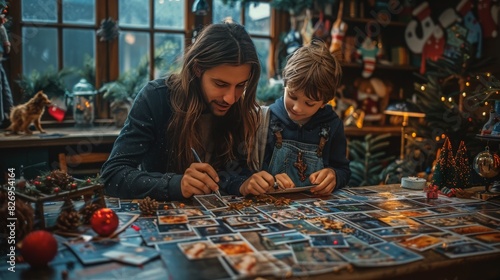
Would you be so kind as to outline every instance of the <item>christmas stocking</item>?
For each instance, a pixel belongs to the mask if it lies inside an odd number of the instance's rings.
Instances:
[[[428,39],[423,48],[422,53],[420,73],[424,74],[426,70],[426,59],[430,59],[434,61],[438,60],[442,55],[444,51],[444,48],[446,41],[444,37],[442,28],[438,25],[436,25],[433,32],[432,36]]]
[[[478,4],[477,11],[480,23],[482,28],[484,38],[495,38],[497,35],[498,11],[498,7],[496,4],[492,4],[492,0],[478,0]]]
[[[308,9],[306,12],[306,16],[304,20],[304,21],[300,34],[302,37],[303,45],[308,45],[311,41],[314,33],[314,29],[311,21],[310,12]]]
[[[378,48],[369,37],[366,37],[363,43],[360,48],[357,49],[357,56],[362,57],[363,65],[362,77],[366,78],[370,77],[373,73],[374,69],[375,69],[376,59],[380,52]]]
[[[468,0],[462,0],[456,7],[458,13],[462,16],[463,20],[463,24],[467,31],[467,35],[466,40],[471,44],[477,44],[476,55],[477,59],[481,57],[482,43],[482,31],[481,26],[474,15],[472,11],[472,3]]]
[[[409,49],[414,53],[419,54],[421,53],[425,44],[434,31],[435,25],[431,17],[430,18],[431,12],[427,2],[424,2],[413,10],[412,14],[416,19],[409,22],[405,30],[405,40]],[[417,31],[420,24],[421,30]],[[421,34],[421,36],[418,35]]]

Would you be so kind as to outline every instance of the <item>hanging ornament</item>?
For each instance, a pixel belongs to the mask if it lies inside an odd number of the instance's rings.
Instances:
[[[33,267],[40,267],[45,266],[52,260],[53,260],[57,253],[57,242],[53,235],[50,232],[42,230],[38,230],[30,233],[25,237],[20,245],[21,253],[23,259]]]
[[[500,157],[496,154],[491,154],[488,145],[485,150],[485,151],[481,152],[475,157],[473,167],[476,172],[482,177],[487,178],[492,178],[498,175],[500,170]]]
[[[91,219],[91,226],[94,231],[101,236],[105,237],[109,236],[117,229],[119,221],[118,217],[115,212],[111,209],[107,208],[102,208],[95,211]]]
[[[110,41],[117,37],[119,32],[119,29],[116,21],[111,18],[107,18],[109,19],[103,19],[101,22],[100,28],[98,29],[96,34],[100,37],[100,41]]]

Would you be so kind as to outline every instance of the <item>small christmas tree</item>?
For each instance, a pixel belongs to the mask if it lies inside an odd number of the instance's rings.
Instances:
[[[472,169],[468,158],[466,146],[464,141],[461,141],[455,157],[457,181],[456,188],[467,188],[471,186],[471,175]]]
[[[452,147],[449,138],[446,138],[444,143],[438,160],[436,166],[433,177],[433,181],[432,184],[438,186],[440,190],[445,187],[448,188],[452,188],[456,187],[457,183],[457,177]]]

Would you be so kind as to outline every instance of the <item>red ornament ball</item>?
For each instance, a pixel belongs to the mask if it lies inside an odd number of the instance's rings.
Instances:
[[[23,240],[20,246],[21,255],[23,256],[23,259],[33,267],[39,267],[46,266],[56,256],[57,252],[58,245],[56,240],[53,235],[49,232],[44,230],[37,230],[28,234]]]
[[[92,216],[91,221],[91,226],[94,231],[101,236],[104,237],[110,236],[118,227],[119,221],[118,217],[115,212],[111,209],[107,208],[102,208],[97,210],[96,210]]]

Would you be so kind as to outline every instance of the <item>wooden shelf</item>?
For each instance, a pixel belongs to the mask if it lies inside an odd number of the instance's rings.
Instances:
[[[347,137],[357,137],[364,136],[368,134],[383,134],[388,133],[392,135],[393,136],[401,136],[401,127],[397,126],[367,126],[365,127],[360,128],[354,127],[346,127],[344,128],[345,134]]]

